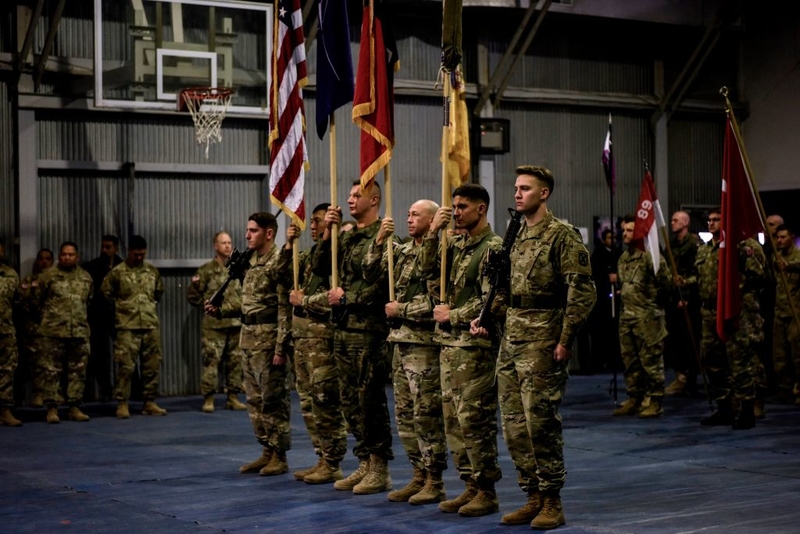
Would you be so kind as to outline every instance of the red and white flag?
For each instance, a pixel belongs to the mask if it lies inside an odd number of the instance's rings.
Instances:
[[[660,262],[660,253],[658,233],[658,228],[665,227],[665,222],[657,196],[653,179],[649,169],[645,174],[637,206],[636,216],[633,239],[636,242],[643,243],[644,249],[650,253],[653,261],[654,272],[658,273]]]
[[[305,229],[304,177],[309,164],[305,136],[305,121],[302,89],[307,83],[307,71],[302,13],[299,0],[276,0],[276,6],[272,68],[269,146],[270,152],[270,176],[269,183],[271,202],[277,206],[301,228]]]
[[[741,148],[738,144],[730,117],[727,120],[723,159],[721,215],[722,221],[719,255],[717,297],[717,332],[721,340],[727,341],[738,326],[737,322],[741,311],[741,298],[738,244],[744,240],[754,237],[765,229],[756,201],[755,192],[752,187],[744,162]]]

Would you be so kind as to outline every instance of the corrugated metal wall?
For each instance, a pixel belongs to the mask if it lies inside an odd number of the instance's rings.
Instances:
[[[669,211],[673,212],[687,205],[718,205],[721,200],[721,185],[723,146],[725,127],[725,116],[720,112],[720,117],[703,119],[697,118],[674,117],[670,122],[668,135],[669,151],[669,180],[670,186]]]
[[[5,261],[10,264],[14,264],[14,245],[16,210],[15,203],[16,195],[14,166],[13,162],[14,116],[13,105],[9,98],[8,84],[0,82],[0,235],[6,244]]]

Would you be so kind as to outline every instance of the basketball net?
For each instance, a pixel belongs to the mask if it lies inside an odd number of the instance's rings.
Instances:
[[[186,107],[191,115],[194,123],[196,143],[200,145],[205,144],[205,156],[208,160],[210,144],[222,142],[221,129],[221,124],[231,103],[233,91],[227,88],[188,88],[180,91],[178,101],[179,110]]]

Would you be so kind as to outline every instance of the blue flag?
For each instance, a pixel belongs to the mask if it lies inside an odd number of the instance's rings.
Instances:
[[[317,49],[316,80],[317,84],[316,105],[317,134],[321,140],[327,129],[329,116],[338,108],[353,100],[354,88],[354,81],[346,0],[319,0],[319,34],[317,40]]]

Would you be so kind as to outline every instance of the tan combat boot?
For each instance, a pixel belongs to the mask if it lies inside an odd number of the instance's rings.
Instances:
[[[70,421],[83,422],[89,421],[90,417],[80,410],[79,406],[71,406],[68,413],[68,418]]]
[[[413,505],[420,505],[438,503],[446,499],[446,495],[441,472],[433,471],[428,470],[424,487],[417,493],[409,498],[408,502]]]
[[[142,411],[142,414],[145,415],[162,416],[167,414],[167,410],[162,408],[158,406],[156,402],[152,400],[147,400],[144,404]]]
[[[686,393],[688,378],[686,374],[682,373],[677,373],[675,380],[666,387],[664,393],[667,396],[672,396]]]
[[[438,507],[440,511],[447,513],[457,513],[461,507],[469,503],[478,493],[478,485],[472,478],[466,479],[466,488],[463,493],[454,499],[440,502]]]
[[[43,394],[40,392],[36,392],[33,397],[31,403],[32,407],[38,408],[42,408],[44,405]]]
[[[288,466],[285,452],[273,451],[269,463],[259,471],[259,476],[276,476],[288,472]]]
[[[387,460],[373,454],[370,456],[369,467],[369,471],[365,477],[357,484],[353,488],[353,493],[359,495],[368,495],[390,490],[392,487],[392,480],[389,472]]]
[[[655,397],[651,397],[641,404],[642,406],[637,416],[644,419],[651,418],[657,418],[661,416],[663,412],[661,402],[661,398]]]
[[[494,482],[484,482],[479,485],[479,490],[475,497],[458,510],[459,515],[467,517],[481,517],[499,511],[499,504],[497,494],[494,486]]]
[[[58,409],[56,405],[49,405],[47,409],[46,419],[47,423],[52,424],[56,424],[60,423],[60,419],[58,413]]]
[[[307,468],[295,471],[293,473],[294,478],[299,481],[303,481],[306,476],[314,472],[324,465],[324,460],[320,457],[315,465]]]
[[[411,497],[423,489],[426,481],[426,471],[415,466],[414,465],[412,478],[405,487],[389,492],[387,499],[392,502],[408,502]]]
[[[363,480],[369,470],[369,459],[361,459],[355,471],[345,478],[337,481],[333,484],[336,490],[348,491],[352,491],[357,484]]]
[[[247,464],[241,465],[239,468],[240,473],[245,473],[258,472],[269,463],[273,453],[272,449],[267,447],[263,447],[263,451],[261,456],[255,460]]]
[[[612,416],[629,416],[636,415],[642,402],[641,398],[637,397],[630,397],[622,403],[619,407],[612,412]]]
[[[207,394],[204,398],[203,404],[201,410],[205,413],[212,413],[215,411],[214,402],[214,393],[210,394]]]
[[[533,520],[530,525],[532,529],[544,530],[553,529],[565,524],[565,519],[560,498],[558,491],[554,492],[548,492],[543,494],[543,505],[541,511]]]
[[[229,393],[226,402],[225,409],[230,410],[240,411],[247,410],[247,406],[240,401],[235,393]]]
[[[119,401],[116,412],[116,417],[120,419],[130,419],[130,414],[129,409],[127,401]]]
[[[22,426],[22,422],[14,417],[12,413],[10,408],[6,407],[2,407],[0,410],[0,425],[3,425],[13,427],[17,427]]]
[[[541,493],[537,490],[528,491],[528,500],[522,507],[512,512],[502,516],[501,523],[508,525],[519,525],[528,524],[538,515],[541,510],[543,505]]]
[[[754,415],[755,419],[765,419],[765,403],[763,398],[757,397],[754,401]]]
[[[340,481],[344,478],[342,470],[338,463],[335,464],[322,460],[322,464],[316,470],[304,477],[304,481],[309,484],[322,484]]]

